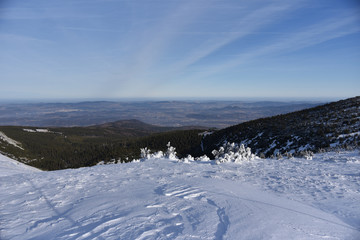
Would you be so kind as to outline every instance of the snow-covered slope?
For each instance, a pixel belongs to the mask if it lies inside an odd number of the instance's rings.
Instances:
[[[0,177],[7,176],[15,174],[23,173],[27,173],[41,171],[36,168],[26,165],[15,160],[9,158],[1,154],[0,155]]]
[[[0,177],[0,239],[360,239],[360,156],[358,152],[316,154],[313,160],[297,159],[276,160],[270,159],[256,159],[238,164],[234,163],[213,164],[209,162],[179,162],[167,159],[148,159],[144,161],[115,165],[100,165],[94,167],[47,172],[28,172]],[[7,171],[3,168],[1,163],[0,172]]]

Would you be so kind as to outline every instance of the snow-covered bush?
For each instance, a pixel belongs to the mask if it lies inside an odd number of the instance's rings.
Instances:
[[[175,150],[176,150],[176,148],[171,146],[171,144],[169,141],[167,145],[168,148],[166,152],[166,155],[165,156],[170,159],[175,160],[177,160],[178,159],[176,155],[177,154]]]
[[[241,145],[233,143],[228,143],[223,146],[218,149],[220,150],[213,150],[212,152],[215,157],[215,163],[230,162],[241,163],[239,162],[251,160],[255,158],[255,155],[251,153],[251,148],[246,148],[242,143]],[[155,152],[156,153],[151,153],[150,149],[146,148],[141,148],[141,159],[154,159],[165,158],[173,160],[176,160],[180,162],[188,163],[196,161],[205,162],[211,162],[210,158],[205,155],[200,157],[195,158],[190,155],[184,158],[179,159],[176,155],[176,148],[171,146],[169,141],[167,145],[167,150],[165,154],[161,151]]]
[[[178,159],[179,162],[189,163],[195,161],[194,156],[193,158],[190,154],[185,158]]]
[[[150,148],[149,150],[146,146],[145,148],[142,148],[140,149],[141,153],[141,158],[144,159],[149,159],[151,155],[150,150]]]
[[[326,153],[326,150],[323,148],[319,148],[318,151],[318,153]]]
[[[288,159],[293,159],[294,158],[292,153],[290,152],[286,152],[285,155]]]
[[[163,152],[162,151],[154,152],[156,153],[151,153],[151,150],[146,147],[140,149],[141,153],[141,159],[156,159],[163,158],[164,156]]]
[[[206,155],[202,155],[204,156],[201,156],[195,159],[196,161],[207,162],[211,161],[209,157]]]
[[[217,150],[213,150],[212,153],[215,157],[216,163],[218,164],[224,162],[232,162],[239,163],[243,161],[247,161],[255,159],[255,155],[251,153],[251,149],[249,147],[245,148],[245,147],[242,143],[241,145],[234,143],[226,143],[221,147]]]
[[[176,150],[176,148],[171,146],[169,141],[167,145],[168,148],[165,154],[161,151],[155,152],[156,153],[151,153],[151,150],[146,147],[140,149],[141,153],[141,159],[155,159],[166,158],[174,160],[178,160],[177,156],[175,155],[177,154],[175,150]]]
[[[304,150],[306,151],[301,151],[300,154],[302,157],[308,160],[312,160],[313,155],[314,155],[312,151]]]
[[[186,158],[182,158],[177,160],[180,162],[188,163],[197,161],[200,162],[209,162],[211,161],[209,157],[205,155],[195,158],[189,154]]]

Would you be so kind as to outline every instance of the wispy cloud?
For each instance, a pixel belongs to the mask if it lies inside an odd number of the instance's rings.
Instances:
[[[41,38],[28,36],[24,35],[14,34],[0,33],[0,40],[4,41],[15,42],[19,42],[23,43],[30,42],[36,42],[44,44],[45,43],[54,43],[53,41]]]
[[[196,18],[204,12],[206,8],[199,8],[199,2],[195,1],[182,1],[180,5],[179,5],[165,16],[161,18],[161,21],[154,25],[149,26],[147,29],[141,29],[132,31],[133,35],[128,38],[132,42],[129,42],[129,48],[134,48],[134,46],[139,46],[133,53],[130,59],[127,59],[126,63],[119,66],[119,69],[124,71],[118,75],[119,83],[126,89],[135,89],[128,86],[135,86],[139,84],[150,84],[145,79],[149,78],[149,74],[152,70],[151,68],[158,63],[160,57],[164,54],[174,38],[188,25],[192,23]]]
[[[67,8],[56,8],[51,7],[35,8],[36,7],[18,8],[15,7],[11,8],[0,8],[0,20],[33,20],[56,19],[83,19],[100,18],[104,16],[94,14],[74,12],[69,12]]]
[[[205,67],[198,74],[190,76],[191,79],[203,78],[240,65],[246,62],[253,61],[258,58],[270,55],[280,55],[296,51],[338,38],[358,32],[360,32],[360,27],[356,25],[357,17],[353,16],[343,18],[342,16],[337,18],[328,19],[319,23],[314,24],[298,32],[283,37],[275,42],[262,46],[239,55],[237,57],[220,64]]]
[[[280,5],[276,4],[272,4],[259,9],[256,9],[244,16],[239,19],[237,24],[235,24],[234,31],[229,33],[221,38],[210,39],[184,59],[179,62],[175,63],[175,68],[184,68],[208,56],[216,51],[222,47],[234,41],[253,33],[257,30],[277,20],[278,15],[286,13],[295,7],[296,4],[286,4]]]
[[[102,32],[119,33],[124,32],[123,30],[109,29],[97,28],[81,27],[73,27],[61,26],[57,29],[64,30],[77,31],[94,32]]]
[[[197,1],[189,1],[182,4],[175,12],[171,12],[162,22],[162,23],[151,28],[144,34],[143,38],[147,40],[147,43],[137,50],[135,55],[130,61],[131,65],[124,65],[120,66],[124,71],[118,76],[124,89],[131,89],[131,86],[142,84],[154,86],[170,79],[179,74],[193,64],[209,56],[228,44],[252,34],[257,31],[263,30],[264,27],[281,20],[281,17],[286,16],[299,7],[299,1],[294,1],[290,3],[286,1],[278,1],[274,3],[267,4],[263,7],[250,6],[250,9],[246,9],[240,4],[236,4],[241,10],[236,20],[232,19],[230,23],[233,26],[225,32],[217,31],[202,42],[201,45],[192,46],[192,50],[179,61],[172,61],[165,67],[159,69],[155,68],[160,56],[166,52],[168,46],[173,43],[174,38],[180,35],[188,29],[187,27],[201,20],[201,16],[206,14],[211,15],[212,7],[205,7]],[[192,34],[201,34],[201,32],[192,32]]]

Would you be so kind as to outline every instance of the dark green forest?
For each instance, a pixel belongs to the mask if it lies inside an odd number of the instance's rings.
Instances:
[[[198,134],[205,130],[175,130],[166,128],[163,130],[168,132],[159,132],[159,129],[155,129],[155,133],[148,129],[145,131],[135,127],[138,130],[128,129],[115,129],[111,124],[110,127],[103,126],[97,127],[52,128],[46,128],[50,132],[36,132],[36,128],[32,127],[22,127],[6,126],[0,127],[0,131],[10,138],[19,142],[23,150],[0,140],[0,151],[5,154],[13,158],[30,165],[45,170],[55,170],[69,168],[75,168],[94,165],[102,161],[107,162],[111,161],[120,162],[127,162],[140,158],[140,148],[147,147],[154,151],[166,150],[166,144],[170,141],[172,146],[176,147],[177,152],[179,157],[191,154],[195,156],[200,153],[199,147],[201,142],[202,136]],[[23,131],[29,128],[35,132]]]

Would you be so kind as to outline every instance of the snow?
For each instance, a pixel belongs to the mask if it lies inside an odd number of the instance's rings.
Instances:
[[[20,146],[18,146],[22,144],[12,139],[7,136],[2,132],[0,130],[0,140],[1,140],[8,143],[9,144],[14,146],[15,147],[20,148],[18,149],[25,150]]]
[[[306,150],[311,148],[312,146],[309,144],[304,145],[306,146],[302,146],[298,148],[298,151],[306,151]]]
[[[33,133],[48,133],[52,132],[47,129],[34,129],[36,130],[30,129],[23,129],[23,131]]]
[[[36,132],[47,133],[51,132],[47,129],[36,129]]]
[[[359,131],[357,132],[356,132],[348,134],[341,134],[336,138],[340,139],[338,138],[343,138],[351,136],[354,137],[352,136],[360,135],[360,131]]]
[[[209,135],[213,134],[213,131],[205,131],[201,133],[199,133],[199,135],[204,137]]]
[[[41,171],[35,168],[24,164],[0,154],[0,177],[8,176],[16,174],[27,173],[36,172]]]
[[[312,160],[298,158],[277,160],[256,158],[239,163],[227,162],[217,165],[205,158],[204,161],[180,161],[163,158],[152,158],[125,164],[100,165],[91,167],[48,172],[30,170],[22,165],[11,165],[14,161],[2,156],[0,161],[0,239],[360,239],[360,156],[358,151],[348,152],[315,154]]]
[[[37,130],[30,129],[23,129],[23,131],[33,133],[37,132],[35,131]]]

